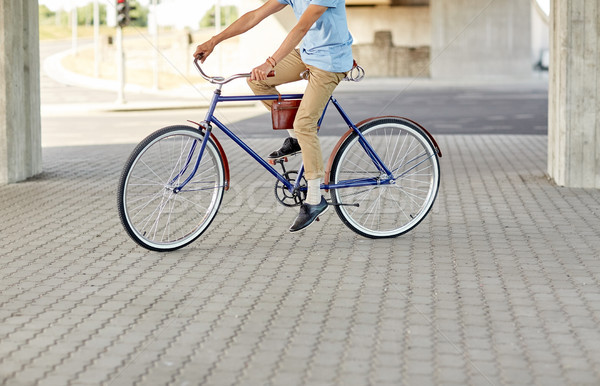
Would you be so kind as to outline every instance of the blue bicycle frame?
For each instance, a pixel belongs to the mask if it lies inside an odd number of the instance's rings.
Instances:
[[[195,163],[193,172],[174,190],[178,193],[192,179],[198,168],[212,129],[212,123],[223,131],[226,135],[245,151],[283,184],[292,193],[306,188],[299,187],[305,170],[302,164],[294,185],[288,180],[213,115],[218,103],[224,102],[256,101],[286,99],[301,99],[304,94],[262,95],[234,96],[221,96],[221,87],[218,87],[214,94],[202,125],[206,131]],[[380,177],[355,179],[342,181],[336,184],[321,184],[321,189],[336,189],[341,188],[391,184],[395,179],[391,172],[347,115],[335,98],[331,96],[318,122],[319,128],[328,106],[332,103],[348,126],[358,135],[360,144],[371,159],[374,165],[380,171]],[[174,183],[188,168],[192,161],[192,155],[197,147],[194,143],[182,171],[170,182]]]

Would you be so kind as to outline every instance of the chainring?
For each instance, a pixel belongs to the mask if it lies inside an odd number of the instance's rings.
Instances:
[[[305,201],[306,197],[306,189],[297,191],[293,193],[290,192],[289,189],[278,180],[277,180],[275,184],[274,190],[276,198],[281,204],[287,207],[292,207],[301,205]],[[289,171],[283,174],[283,175],[291,184],[295,184],[298,173],[297,171]],[[301,181],[300,186],[306,188],[306,180],[303,176]]]

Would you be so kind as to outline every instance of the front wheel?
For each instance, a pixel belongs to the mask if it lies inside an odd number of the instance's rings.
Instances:
[[[169,251],[184,247],[199,237],[208,227],[216,215],[222,199],[225,184],[224,179],[224,166],[219,152],[213,141],[209,139],[200,162],[197,162],[204,134],[195,128],[184,126],[170,126],[157,131],[145,138],[134,150],[125,164],[118,186],[118,208],[121,222],[132,239],[145,248],[156,251]]]
[[[330,184],[347,184],[351,186],[331,190],[332,201],[341,220],[351,229],[357,233],[370,238],[396,237],[409,231],[418,225],[429,212],[438,193],[440,178],[440,171],[438,157],[436,150],[426,133],[413,122],[397,117],[375,119],[358,128],[392,174],[391,178],[378,169],[355,132],[347,138],[334,156],[330,173]],[[360,181],[368,183],[355,183]]]

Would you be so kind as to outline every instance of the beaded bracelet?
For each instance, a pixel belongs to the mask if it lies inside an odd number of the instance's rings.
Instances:
[[[277,64],[274,58],[270,56],[269,56],[266,61],[274,68],[276,65]]]

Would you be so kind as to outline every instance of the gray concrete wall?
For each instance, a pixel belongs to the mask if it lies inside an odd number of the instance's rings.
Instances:
[[[526,78],[532,76],[531,43],[531,19],[532,3],[527,0],[497,0],[493,1],[471,0],[431,0],[432,55],[431,76],[435,79],[496,78]]]
[[[368,77],[429,77],[430,49],[429,45],[419,46],[395,46],[392,41],[392,35],[391,31],[379,31],[374,34],[374,42],[370,44],[353,44],[353,51],[354,58],[365,71]]]
[[[0,166],[0,183],[18,182],[41,172],[42,168],[41,145],[40,94],[39,34],[38,17],[38,0],[0,0]]]
[[[549,126],[548,173],[558,185],[573,187],[600,188],[600,16],[600,5],[597,0],[586,0],[574,1],[552,0],[551,19],[551,53],[549,95]]]
[[[431,36],[430,13],[428,6],[417,7],[385,6],[379,6],[377,7],[347,7],[347,15],[349,28],[354,38],[354,44],[370,44],[374,43],[374,36],[376,31],[390,31],[392,35],[392,43],[396,46],[429,46],[431,43]]]

